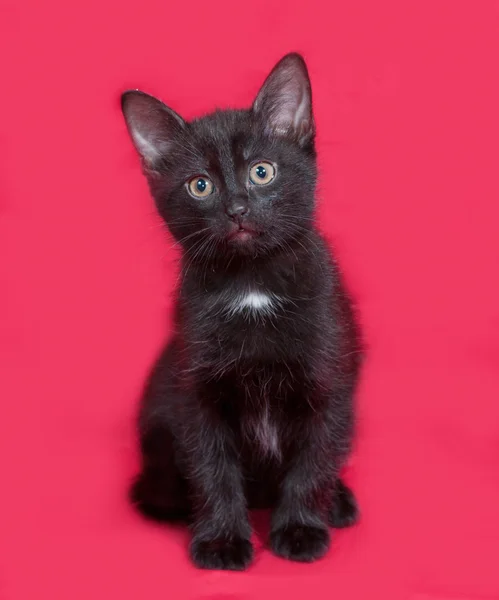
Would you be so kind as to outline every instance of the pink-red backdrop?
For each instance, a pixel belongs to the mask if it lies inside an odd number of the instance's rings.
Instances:
[[[499,293],[498,94],[499,10],[496,0],[252,1],[87,0],[83,3],[52,0],[2,0],[0,18],[0,597],[5,600],[174,599],[321,599],[470,600],[499,598]],[[137,467],[133,417],[142,382],[168,330],[171,288],[175,280],[174,253],[158,222],[119,110],[119,92],[132,86],[157,94],[187,117],[221,106],[247,106],[273,63],[289,50],[302,51],[309,62],[315,97],[321,165],[321,225],[338,246],[339,256],[360,307],[369,353],[358,397],[358,440],[347,477],[359,496],[364,518],[358,528],[337,533],[329,557],[311,566],[282,562],[260,547],[253,567],[245,574],[194,571],[186,558],[187,533],[146,524],[126,505],[126,483]]]

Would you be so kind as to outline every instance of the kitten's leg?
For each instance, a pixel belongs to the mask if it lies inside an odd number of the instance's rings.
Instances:
[[[329,409],[313,411],[301,422],[299,431],[295,433],[296,445],[280,487],[280,498],[272,516],[270,540],[271,547],[277,555],[293,560],[308,562],[318,559],[326,553],[330,544],[330,536],[328,526],[328,513],[332,504],[342,456],[349,444],[351,415],[349,397],[343,396],[321,400],[314,398],[319,405],[332,407]]]
[[[187,483],[178,470],[175,460],[172,435],[167,425],[158,423],[153,427],[144,432],[141,437],[141,446],[143,466],[139,475],[135,480],[130,490],[130,499],[137,509],[145,516],[154,520],[163,521],[188,520],[190,513],[190,509],[188,497]]]
[[[190,547],[191,558],[197,567],[210,569],[244,570],[250,563],[253,556],[253,549],[250,541],[251,531],[249,523],[243,484],[243,478],[231,432],[223,421],[203,413],[202,409],[191,421],[193,427],[188,438],[195,440],[191,446],[189,458],[189,479],[193,489],[194,504],[193,509],[193,536]]]
[[[359,509],[353,492],[346,486],[342,480],[338,478],[336,482],[335,490],[331,507],[328,514],[328,519],[330,526],[337,529],[352,526],[358,521],[359,515]]]
[[[318,431],[301,441],[299,450],[290,461],[291,465],[281,485],[279,502],[272,515],[270,539],[270,545],[275,554],[296,561],[310,562],[323,556],[329,548],[330,538],[327,521],[327,509],[324,504],[329,506],[332,496],[331,484],[336,474],[331,467],[331,458],[324,449],[328,446],[327,435]]]

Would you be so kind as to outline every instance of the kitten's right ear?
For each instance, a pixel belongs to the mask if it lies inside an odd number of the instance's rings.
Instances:
[[[171,149],[174,138],[186,125],[185,121],[176,113],[158,99],[143,92],[136,90],[123,93],[121,99],[121,106],[128,130],[134,144],[142,159],[147,170],[154,171],[160,160],[168,155]]]

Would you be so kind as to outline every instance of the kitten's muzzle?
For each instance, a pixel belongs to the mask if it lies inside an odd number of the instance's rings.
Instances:
[[[245,199],[235,198],[225,207],[226,214],[230,220],[230,231],[228,235],[229,240],[248,241],[256,235],[256,232],[247,220],[250,211]]]

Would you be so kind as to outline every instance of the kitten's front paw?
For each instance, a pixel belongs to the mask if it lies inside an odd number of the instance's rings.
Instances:
[[[235,538],[230,540],[221,538],[210,540],[197,540],[194,538],[191,543],[190,550],[191,557],[194,563],[197,567],[205,569],[224,570],[233,570],[240,571],[246,569],[252,561],[253,555],[253,548],[249,540],[241,538]]]
[[[271,547],[274,553],[280,556],[291,560],[305,562],[311,562],[324,556],[328,549],[330,544],[330,535],[328,529],[315,526],[311,526],[296,524],[291,524],[271,532],[270,539]]]

